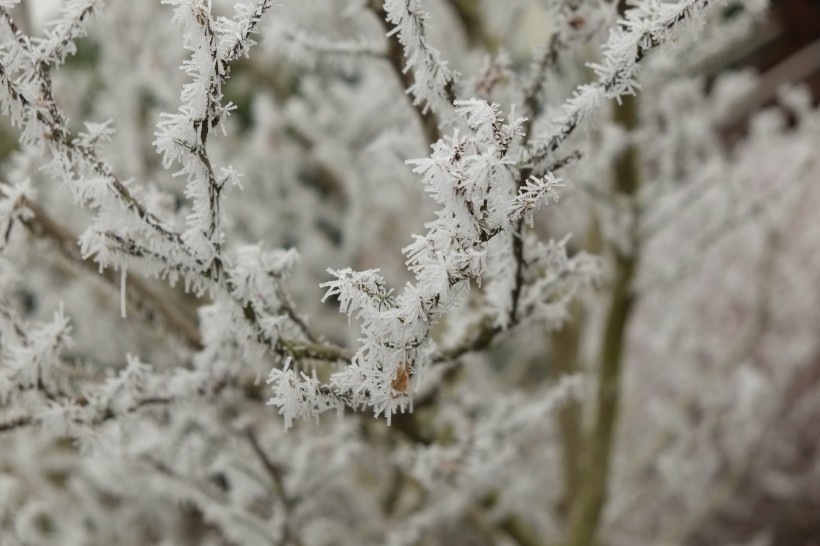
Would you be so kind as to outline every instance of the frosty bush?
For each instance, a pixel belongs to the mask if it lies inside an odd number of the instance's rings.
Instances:
[[[721,58],[750,39],[766,12],[766,1],[624,0],[365,0],[277,3],[267,0],[65,1],[55,20],[40,26],[33,17],[33,1],[0,0],[0,109],[6,117],[0,185],[0,541],[7,545],[364,544],[778,544],[791,532],[787,517],[755,517],[772,499],[798,510],[820,494],[814,438],[820,421],[817,256],[820,115],[806,90],[790,85],[762,101],[757,73],[727,70]]]

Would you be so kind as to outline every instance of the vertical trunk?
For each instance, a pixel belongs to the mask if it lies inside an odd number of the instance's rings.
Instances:
[[[615,267],[611,301],[599,354],[598,387],[594,417],[591,433],[584,443],[584,463],[578,491],[573,507],[567,543],[571,546],[593,546],[596,542],[603,512],[608,495],[608,484],[614,449],[614,441],[620,404],[620,394],[626,332],[633,303],[631,286],[638,258],[638,251],[634,235],[631,234],[630,248],[624,251],[613,249],[615,256]],[[637,150],[630,144],[617,162],[614,183],[616,192],[628,198],[633,197],[639,187],[640,177]],[[628,131],[634,129],[638,122],[636,97],[627,95],[615,109],[615,120]],[[633,218],[633,227],[637,219]]]
[[[558,513],[565,517],[573,504],[580,477],[581,429],[581,407],[579,401],[571,401],[559,410],[557,416],[557,424],[560,432],[563,468],[563,488],[558,507]],[[580,368],[578,355],[581,323],[583,319],[581,304],[575,303],[571,309],[571,317],[561,330],[551,336],[550,372],[554,379],[577,372]]]

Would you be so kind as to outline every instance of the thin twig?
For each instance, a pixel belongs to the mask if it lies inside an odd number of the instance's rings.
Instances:
[[[404,67],[404,54],[402,46],[387,19],[382,0],[370,0],[367,5],[377,17],[387,33],[389,34],[386,58],[404,89],[410,89],[414,84],[414,78],[411,72]],[[426,108],[421,104],[410,100],[410,104],[415,112],[423,129],[427,143],[432,144],[438,141],[442,136],[439,128],[440,122],[431,108]],[[446,89],[450,103],[454,102],[456,98],[451,84]]]
[[[291,515],[296,505],[296,500],[289,495],[286,488],[284,478],[284,472],[282,468],[271,460],[260,444],[256,435],[251,427],[248,427],[245,432],[252,449],[278,490],[283,505],[285,510],[285,516],[283,524],[283,535],[282,539],[284,544],[292,543],[296,546],[302,546],[302,542],[291,528],[292,519]]]

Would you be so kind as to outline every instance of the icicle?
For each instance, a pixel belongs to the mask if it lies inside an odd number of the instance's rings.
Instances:
[[[120,309],[122,318],[126,318],[126,279],[127,273],[125,267],[121,267],[120,284]]]

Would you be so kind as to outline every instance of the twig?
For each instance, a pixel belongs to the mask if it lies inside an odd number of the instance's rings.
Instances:
[[[0,433],[3,433],[15,430],[16,429],[26,427],[30,425],[34,424],[34,419],[29,416],[23,416],[12,420],[0,423]]]
[[[404,52],[397,35],[393,33],[393,29],[387,20],[382,0],[370,0],[368,6],[377,17],[388,35],[387,59],[394,72],[406,91],[414,85],[414,78],[411,72],[404,67]],[[420,103],[411,100],[410,103],[418,118],[424,132],[427,143],[432,144],[438,141],[442,136],[439,128],[440,122],[431,108],[426,108]],[[446,89],[449,102],[453,103],[456,99],[451,81]]]
[[[129,302],[137,308],[149,321],[155,322],[158,317],[162,323],[169,328],[193,350],[201,350],[203,346],[197,325],[192,323],[164,300],[153,292],[141,277],[132,273],[129,277],[126,294],[129,298]],[[79,265],[88,272],[94,275],[100,274],[96,264],[83,258],[77,245],[77,238],[66,228],[60,225],[49,216],[47,212],[38,205],[25,198],[18,205],[31,211],[32,215],[21,219],[22,224],[35,236],[52,241],[63,256],[71,262]],[[118,288],[119,277],[115,271],[109,268],[102,271],[102,277],[111,285]]]
[[[285,509],[285,517],[283,523],[283,535],[282,539],[284,544],[292,543],[297,546],[302,546],[302,542],[293,532],[291,528],[291,515],[296,504],[296,500],[288,494],[285,486],[283,469],[269,458],[260,444],[252,428],[248,427],[246,430],[246,436],[250,444],[253,451],[272,480],[279,492],[280,498]]]
[[[37,416],[27,415],[0,424],[0,433],[10,432],[19,429],[40,424],[43,419]],[[124,413],[133,413],[148,407],[167,405],[177,400],[173,398],[157,397],[149,397],[133,403],[135,404],[127,409]],[[71,420],[73,423],[81,425],[97,425],[110,420],[122,413],[115,413],[109,409],[105,409],[102,413],[95,418],[87,420],[76,418]]]
[[[532,148],[529,159],[532,164],[537,165],[557,151],[560,147],[573,133],[588,113],[576,104],[569,112],[561,127],[556,130],[546,142]],[[631,73],[627,66],[615,72],[609,77],[587,85],[585,91],[587,93],[601,93],[605,95],[613,91],[624,79],[629,77]],[[634,69],[644,58],[661,44],[661,40],[653,36],[651,32],[645,30],[640,37],[631,67]],[[665,22],[665,30],[669,31],[682,21],[690,17],[696,4],[692,4],[684,9],[679,15]],[[710,0],[702,0],[699,4],[702,10],[710,4]]]

